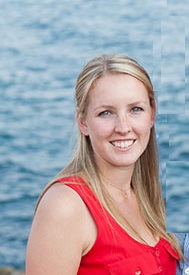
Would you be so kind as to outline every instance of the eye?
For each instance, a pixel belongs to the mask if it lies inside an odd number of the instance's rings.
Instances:
[[[99,116],[107,116],[111,114],[111,112],[107,110],[101,112],[100,111]]]
[[[144,109],[140,107],[136,106],[137,107],[133,107],[131,111],[135,113],[143,111]]]

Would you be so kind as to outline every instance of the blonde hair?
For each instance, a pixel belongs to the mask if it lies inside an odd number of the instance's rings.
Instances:
[[[178,253],[182,259],[182,253],[177,240],[173,234],[166,233],[165,209],[162,197],[161,188],[159,181],[158,153],[156,139],[155,130],[152,126],[148,144],[144,152],[136,162],[131,182],[134,191],[137,197],[145,222],[147,226],[154,236],[160,236],[166,239]],[[147,90],[151,107],[155,102],[155,96],[150,78],[144,68],[133,59],[124,55],[113,54],[111,55],[103,55],[95,58],[88,62],[78,77],[76,85],[75,98],[77,111],[79,115],[84,117],[86,115],[89,93],[96,80],[105,75],[110,74],[127,74],[132,76],[139,80],[143,83]],[[59,179],[68,176],[81,176],[91,188],[101,203],[111,214],[120,225],[123,228],[133,236],[138,238],[137,232],[132,227],[116,206],[109,194],[100,180],[99,174],[95,162],[92,147],[90,142],[90,138],[85,136],[78,131],[78,143],[73,158],[70,162],[47,186],[39,198],[38,205],[43,195],[49,187]]]

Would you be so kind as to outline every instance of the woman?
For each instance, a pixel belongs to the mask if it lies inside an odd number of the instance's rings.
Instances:
[[[84,68],[77,80],[75,96],[79,134],[78,145],[74,156],[71,161],[46,188],[39,199],[28,243],[26,263],[26,275],[54,274],[71,275],[78,274],[83,275],[128,274],[162,274],[171,275],[176,274],[176,260],[183,255],[175,236],[165,232],[165,211],[161,194],[161,187],[158,180],[158,161],[154,125],[156,109],[153,88],[149,77],[145,70],[135,61],[128,56],[116,55],[105,55],[92,59]]]

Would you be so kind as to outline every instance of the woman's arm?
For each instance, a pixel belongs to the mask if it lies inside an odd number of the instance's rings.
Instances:
[[[94,223],[93,226],[92,233],[89,233],[88,226],[92,225],[90,215],[84,203],[78,195],[69,187],[61,185],[51,187],[44,196],[39,205],[34,219],[29,238],[28,243],[26,257],[26,275],[72,275],[77,274],[82,255],[91,247],[96,235],[94,228]]]

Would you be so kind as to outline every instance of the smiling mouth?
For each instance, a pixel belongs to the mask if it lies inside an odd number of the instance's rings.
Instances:
[[[121,148],[127,148],[132,145],[135,141],[136,140],[128,140],[126,141],[118,141],[112,142],[110,143],[116,147]]]

